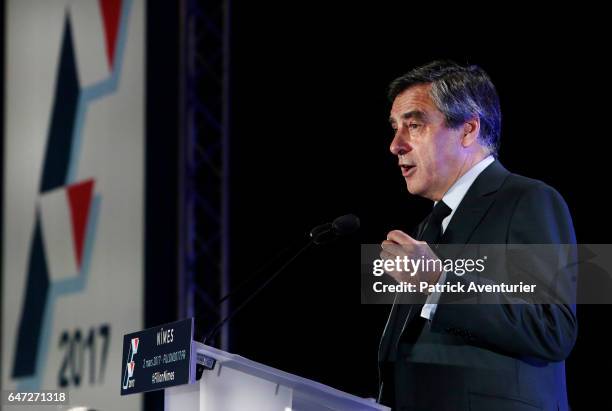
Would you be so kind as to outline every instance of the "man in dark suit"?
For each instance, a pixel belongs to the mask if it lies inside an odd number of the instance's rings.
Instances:
[[[451,62],[434,62],[418,68],[395,80],[390,87],[391,110],[390,121],[395,133],[390,150],[397,158],[410,193],[433,200],[435,205],[431,214],[420,224],[413,237],[399,230],[391,231],[382,245],[382,256],[389,259],[398,256],[437,258],[435,244],[576,244],[570,213],[562,197],[553,189],[542,182],[510,173],[496,159],[500,135],[501,115],[497,93],[488,75],[477,66],[464,67]],[[568,410],[564,362],[575,342],[577,331],[575,307],[571,302],[550,304],[509,304],[515,302],[503,294],[492,295],[494,304],[449,304],[445,293],[423,295],[422,304],[394,304],[379,346],[379,360],[381,371],[381,402],[398,410]],[[459,276],[452,272],[433,271],[418,273],[418,278],[433,285],[455,281],[479,281],[469,275]],[[566,268],[560,281],[570,294],[575,293],[575,273]],[[398,282],[409,280],[402,272],[388,272]]]

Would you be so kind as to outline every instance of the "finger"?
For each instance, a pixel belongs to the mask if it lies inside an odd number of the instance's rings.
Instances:
[[[396,258],[396,256],[388,252],[383,250],[384,251],[381,251],[379,255],[382,260],[386,262],[388,260],[394,261]],[[395,271],[395,269],[389,270],[385,269],[385,272],[388,274],[394,273]]]
[[[399,244],[415,244],[416,240],[412,238],[412,237],[405,233],[400,230],[392,230],[394,231],[390,231],[387,235],[387,240],[389,240]]]
[[[385,274],[386,274],[393,278],[396,282],[400,282],[401,280],[401,273],[394,270],[385,270]],[[385,251],[381,251],[380,255],[381,259],[386,260],[392,260],[396,257],[395,256]]]
[[[380,252],[379,256],[384,260],[395,260],[395,258],[396,256],[384,250]]]
[[[395,243],[391,241],[385,240],[381,245],[382,249],[388,252],[394,256],[403,256],[407,255],[407,251],[403,245]]]

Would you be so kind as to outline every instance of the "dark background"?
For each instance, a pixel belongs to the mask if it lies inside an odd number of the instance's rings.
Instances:
[[[603,63],[606,46],[594,10],[584,15],[579,9],[560,17],[547,10],[540,15],[532,9],[498,11],[487,16],[470,6],[454,11],[432,3],[422,9],[372,2],[359,6],[304,3],[264,7],[258,2],[234,2],[232,25],[232,276],[236,280],[270,260],[287,243],[295,242],[312,226],[352,211],[361,217],[362,227],[358,238],[309,252],[286,272],[233,322],[233,352],[362,396],[375,396],[377,379],[376,352],[389,307],[360,305],[358,269],[360,243],[380,243],[391,229],[411,230],[427,213],[431,203],[411,196],[388,148],[393,136],[387,121],[389,109],[386,93],[387,83],[417,65],[442,58],[480,65],[489,73],[500,94],[503,116],[500,161],[512,172],[540,179],[559,190],[570,207],[579,243],[609,243],[603,193],[607,184],[608,143],[607,100],[609,67]],[[608,403],[603,374],[612,364],[607,355],[606,328],[612,311],[609,306],[578,306],[579,339],[567,363],[568,392],[573,409],[585,409],[588,401]]]

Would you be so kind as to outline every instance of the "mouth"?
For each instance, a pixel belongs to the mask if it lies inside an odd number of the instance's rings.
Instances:
[[[415,172],[416,166],[412,165],[405,164],[401,164],[400,166],[402,171],[402,175],[405,177],[411,176]]]

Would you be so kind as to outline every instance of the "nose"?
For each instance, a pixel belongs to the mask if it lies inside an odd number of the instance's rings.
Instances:
[[[411,146],[408,143],[404,138],[402,138],[401,134],[398,130],[395,134],[393,139],[390,145],[390,149],[391,153],[395,156],[403,155],[407,153],[412,150]]]

